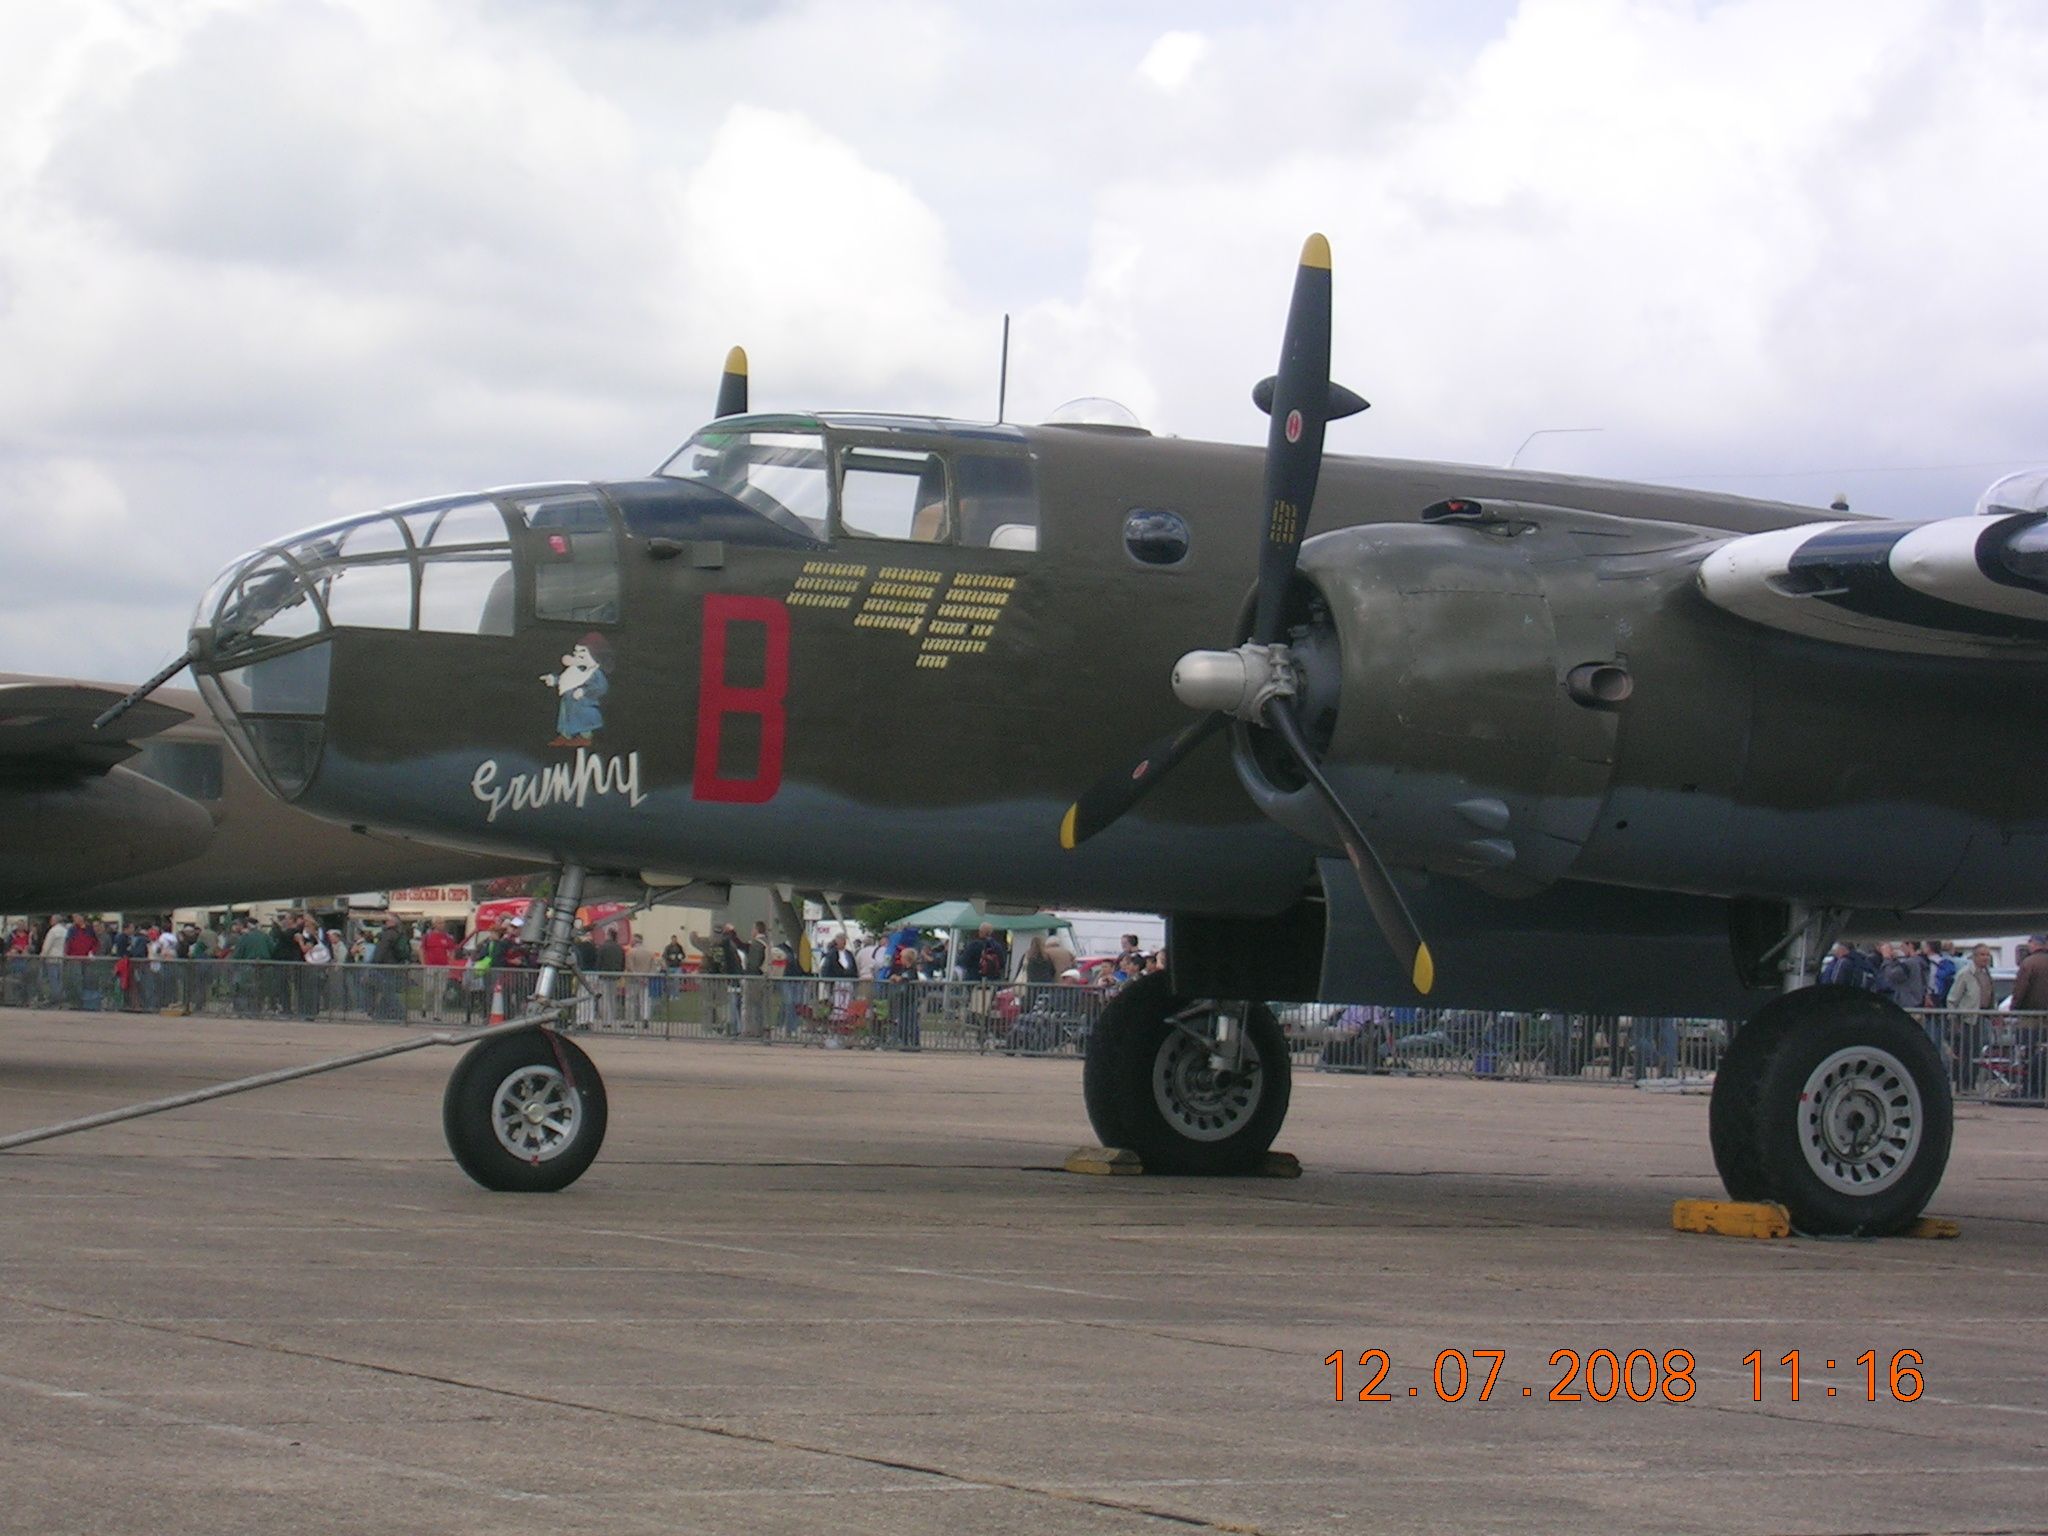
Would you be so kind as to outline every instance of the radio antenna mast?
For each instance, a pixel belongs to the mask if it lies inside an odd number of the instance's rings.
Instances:
[[[1003,317],[997,424],[1004,422],[1006,409],[1007,377],[1010,328],[1010,315],[1006,312]]]

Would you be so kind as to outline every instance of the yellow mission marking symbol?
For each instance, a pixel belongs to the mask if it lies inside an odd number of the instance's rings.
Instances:
[[[978,573],[947,573],[914,567],[884,566],[873,568],[845,561],[806,561],[787,598],[792,607],[845,611],[857,608],[850,618],[854,628],[902,633],[920,637],[919,653],[912,659],[915,667],[928,670],[944,669],[955,655],[986,654],[1017,582],[1017,577]]]

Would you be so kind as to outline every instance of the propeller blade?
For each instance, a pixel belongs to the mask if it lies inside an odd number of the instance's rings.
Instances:
[[[1149,744],[1133,769],[1116,771],[1099,779],[1067,810],[1060,829],[1061,847],[1071,851],[1131,810],[1171,769],[1228,721],[1228,715],[1211,711],[1178,731]]]
[[[1281,358],[1272,393],[1264,483],[1266,530],[1260,553],[1256,616],[1251,639],[1263,645],[1280,641],[1285,597],[1297,564],[1319,474],[1330,403],[1331,261],[1328,241],[1320,234],[1311,234],[1303,248],[1287,319]]]
[[[92,724],[93,732],[101,731],[142,702],[193,663],[196,648],[189,640],[186,649],[172,662],[97,717]]]
[[[1392,951],[1407,970],[1417,993],[1427,996],[1434,984],[1434,965],[1431,953],[1397,887],[1356,821],[1322,773],[1302,733],[1291,700],[1281,698],[1268,705],[1265,718],[1298,763],[1330,813],[1378,926]]]
[[[748,367],[746,353],[742,347],[734,346],[728,352],[718,391],[714,418],[746,414],[749,408],[748,389]]]

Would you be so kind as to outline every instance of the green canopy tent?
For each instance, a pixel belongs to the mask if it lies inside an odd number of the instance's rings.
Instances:
[[[901,919],[897,925],[949,930],[948,969],[958,964],[963,934],[976,932],[984,922],[1005,933],[1052,933],[1069,927],[1068,921],[1056,914],[1044,912],[1017,914],[983,913],[964,900],[955,900],[935,904]]]

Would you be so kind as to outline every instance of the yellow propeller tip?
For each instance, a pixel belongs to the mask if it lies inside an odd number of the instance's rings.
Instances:
[[[1063,818],[1060,829],[1060,842],[1063,849],[1070,851],[1076,847],[1075,833],[1078,807],[1077,803],[1069,807]]]
[[[724,372],[745,377],[748,371],[747,356],[743,347],[736,345],[730,348],[725,361]]]
[[[1434,981],[1434,968],[1433,959],[1426,943],[1418,946],[1411,977],[1415,990],[1422,995],[1428,995],[1432,989]]]
[[[1303,247],[1300,264],[1306,267],[1329,270],[1332,264],[1329,242],[1320,232],[1309,235]]]

